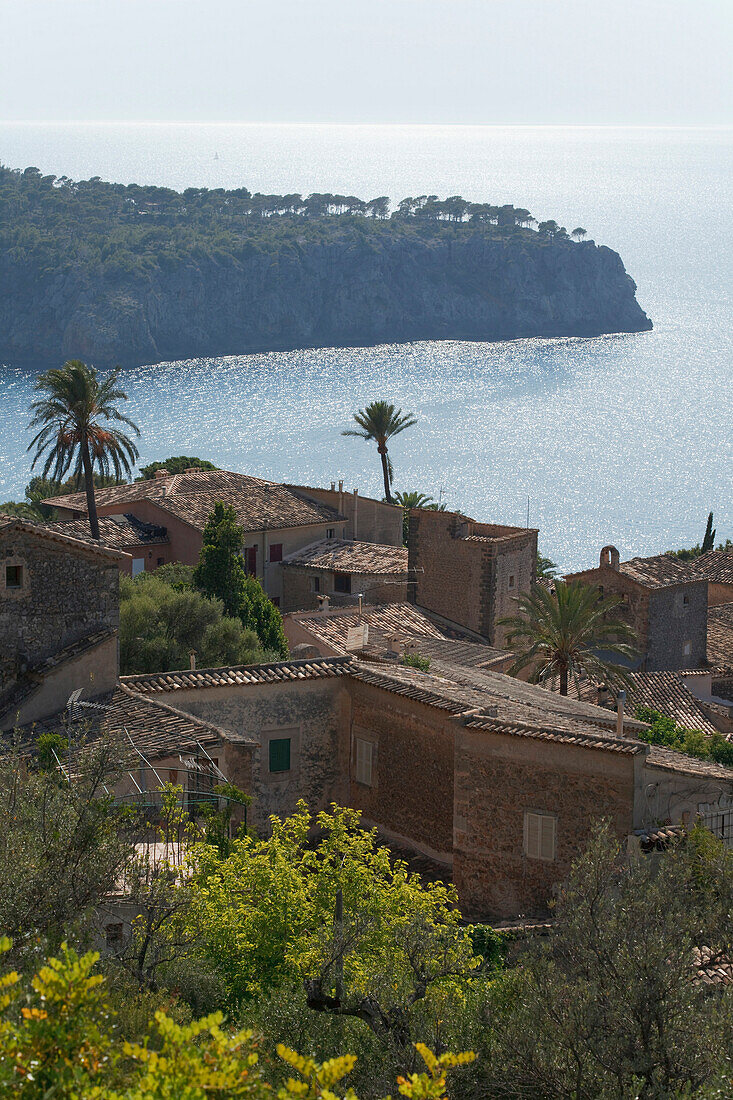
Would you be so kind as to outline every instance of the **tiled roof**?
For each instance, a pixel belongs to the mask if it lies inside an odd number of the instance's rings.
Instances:
[[[364,542],[348,541],[334,538],[323,540],[290,555],[282,561],[284,565],[331,570],[345,573],[402,575],[407,576],[408,551],[405,547]]]
[[[725,666],[733,666],[733,602],[713,607],[708,609],[707,630],[707,658],[713,664]]]
[[[179,691],[234,686],[331,678],[343,675],[349,671],[350,659],[342,657],[298,660],[246,666],[230,666],[219,668],[175,671],[153,674],[130,675],[121,678],[121,683],[135,692],[144,695],[163,695]]]
[[[509,658],[513,659],[513,655],[505,651],[478,643],[449,638],[438,639],[411,634],[404,635],[414,646],[415,651],[420,655],[450,665],[467,668],[481,668],[504,662]]]
[[[221,502],[234,506],[238,523],[247,531],[285,528],[333,522],[340,518],[336,510],[317,501],[306,499],[284,485],[233,472],[217,470],[183,473],[98,490],[96,496],[98,506],[133,504],[137,501],[147,500],[199,530],[203,529],[215,503]],[[50,499],[44,503],[86,513],[86,495],[81,493]]]
[[[716,727],[705,713],[699,701],[692,693],[677,673],[670,671],[631,673],[632,685],[629,690],[629,699],[631,711],[637,705],[649,707],[667,716],[683,727],[700,731],[708,735],[716,732]]]
[[[113,559],[118,562],[128,556],[123,552],[91,538],[90,533],[66,533],[53,524],[45,524],[9,515],[4,513],[0,513],[0,535],[7,533],[14,529],[27,533],[36,535],[41,538],[60,543],[68,549],[83,552],[91,552],[99,556]]]
[[[125,549],[129,547],[168,543],[170,540],[164,527],[144,522],[131,513],[115,516],[99,516],[100,539],[105,545],[119,549]],[[61,520],[49,525],[61,533],[77,537],[89,536],[89,523],[87,518],[77,520]]]
[[[694,579],[690,575],[687,567],[676,559],[664,554],[644,558],[633,558],[628,561],[620,563],[620,572],[648,588],[658,588],[688,582]]]
[[[713,583],[728,584],[733,585],[733,551],[714,550],[688,563],[689,572],[696,577]]]
[[[332,608],[327,612],[309,613],[308,611],[285,616],[294,620],[316,638],[332,648],[345,650],[348,630],[362,623],[368,624],[370,635],[374,632],[384,636],[390,634],[403,633],[441,639],[444,635],[421,610],[409,603],[392,603],[376,605],[364,604],[361,616],[354,608]]]
[[[17,682],[0,697],[0,723],[5,718],[12,719],[13,712],[17,711],[22,702],[29,698],[42,685],[44,675],[74,660],[82,654],[96,647],[115,635],[116,631],[112,629],[104,629],[85,636],[57,651],[50,656],[38,662],[28,669]]]
[[[711,761],[702,760],[673,750],[662,746],[652,745],[645,762],[649,766],[697,777],[703,779],[718,779],[733,784],[733,769]]]
[[[564,729],[531,725],[516,722],[510,723],[480,717],[466,722],[467,728],[502,734],[576,745],[580,747],[631,755],[635,755],[645,751],[644,745],[637,741],[602,735],[595,735],[584,732],[574,732]]]

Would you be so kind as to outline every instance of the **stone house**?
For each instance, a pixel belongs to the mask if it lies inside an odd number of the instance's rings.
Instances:
[[[52,713],[65,703],[72,689],[84,686],[96,694],[112,689],[117,675],[117,632],[119,621],[119,571],[127,559],[125,553],[86,538],[64,534],[59,529],[0,514],[0,728],[9,728]]]
[[[708,581],[708,606],[712,608],[733,602],[733,551],[714,550],[686,564],[689,572],[692,576]]]
[[[133,541],[115,543],[131,555],[133,572],[173,560],[194,566],[198,561],[205,524],[217,501],[232,505],[245,532],[244,558],[248,572],[258,578],[276,606],[283,600],[281,560],[298,550],[325,539],[342,538],[358,528],[362,538],[390,532],[402,510],[348,493],[324,490],[304,490],[233,472],[192,468],[178,475],[159,470],[154,479],[97,489],[96,498],[99,517],[113,519],[124,533],[136,533]],[[44,501],[55,509],[60,522],[86,520],[86,494],[77,493]],[[142,530],[163,532],[164,541],[141,548],[138,533]],[[344,515],[336,506],[341,498],[348,506]]]
[[[613,546],[606,546],[601,550],[599,566],[568,575],[567,580],[578,580],[597,587],[602,595],[620,595],[624,603],[618,611],[635,631],[641,656],[636,666],[644,672],[696,668],[705,663],[707,648],[707,616],[708,608],[707,581],[690,574],[688,566],[667,555],[631,559],[621,563],[618,550]]]
[[[645,744],[633,736],[644,726],[627,718],[618,737],[615,714],[591,704],[566,698],[487,669],[458,666],[436,658],[429,673],[349,656],[284,662],[256,667],[206,670],[123,678],[123,687],[145,699],[158,700],[225,731],[229,774],[255,797],[251,819],[257,828],[266,828],[269,813],[290,814],[301,797],[316,811],[334,801],[356,807],[390,844],[431,859],[444,877],[452,877],[467,916],[494,919],[543,914],[599,818],[607,817],[619,837],[630,841],[662,822],[676,823],[699,813],[733,828],[733,771]]]
[[[282,561],[282,610],[287,611],[317,608],[322,604],[324,595],[335,605],[353,606],[361,596],[366,603],[404,602],[407,595],[407,550],[401,545],[387,545],[338,539],[327,539],[298,550]]]
[[[709,607],[708,614],[707,652],[708,660],[712,666],[720,666],[727,667],[733,676],[733,602]]]
[[[500,649],[504,643],[504,628],[496,624],[500,618],[516,614],[518,596],[530,591],[536,579],[537,530],[482,523],[456,513],[414,509],[410,513],[408,549],[409,599],[419,606],[444,618],[447,622],[467,628]]]
[[[133,513],[119,513],[99,517],[100,542],[106,546],[122,551],[125,555],[120,564],[120,572],[133,576],[146,570],[152,570],[172,560],[170,552],[170,540],[165,527],[141,521]],[[88,519],[82,518],[49,524],[62,533],[88,540],[90,536]]]

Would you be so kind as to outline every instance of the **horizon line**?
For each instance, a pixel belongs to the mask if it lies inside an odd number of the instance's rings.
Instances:
[[[370,122],[262,121],[211,119],[69,119],[0,119],[0,125],[130,125],[171,126],[239,126],[256,127],[409,128],[437,129],[442,128],[523,129],[607,129],[642,130],[649,129],[672,130],[710,130],[733,129],[733,122],[689,123],[621,123],[588,123],[440,122]]]

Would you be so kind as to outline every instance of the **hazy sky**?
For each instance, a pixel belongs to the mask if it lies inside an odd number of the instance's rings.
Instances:
[[[328,122],[713,124],[733,122],[733,0],[0,0],[0,118],[11,120],[61,120],[102,119]]]

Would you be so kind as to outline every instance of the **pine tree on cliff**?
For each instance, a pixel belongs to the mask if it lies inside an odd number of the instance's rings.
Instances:
[[[268,597],[255,577],[247,575],[243,559],[244,530],[237,522],[234,507],[218,502],[205,525],[199,563],[193,573],[194,584],[205,595],[222,601],[227,615],[239,618],[245,627],[255,631],[263,647],[277,657],[288,657],[288,648],[280,613]]]
[[[353,418],[361,430],[344,430],[341,435],[356,437],[377,443],[377,448],[381,461],[384,486],[384,495],[387,502],[392,503],[391,486],[393,474],[392,466],[388,456],[387,441],[394,436],[417,423],[417,419],[410,413],[402,415],[402,410],[385,401],[376,401],[353,414]]]
[[[555,581],[552,592],[539,584],[530,594],[523,594],[518,601],[518,616],[500,619],[498,624],[506,628],[506,646],[515,653],[515,661],[508,671],[512,675],[530,667],[530,682],[537,683],[559,679],[560,694],[567,695],[569,679],[577,683],[581,676],[600,681],[621,684],[627,681],[627,672],[612,659],[618,657],[634,660],[638,655],[635,646],[636,636],[632,628],[614,613],[622,601],[620,596],[611,596],[604,599],[598,589],[578,581],[570,582]]]
[[[713,514],[711,511],[708,517],[706,529],[701,549],[701,554],[705,554],[714,549],[714,547],[716,532],[713,526]]]
[[[87,508],[92,538],[99,539],[99,527],[95,497],[94,468],[105,477],[113,476],[118,482],[131,472],[138,455],[136,444],[127,436],[109,423],[126,424],[136,435],[140,434],[136,425],[119,411],[118,403],[127,400],[127,394],[117,387],[118,373],[115,369],[104,380],[100,379],[95,369],[79,360],[69,360],[60,368],[50,370],[40,375],[35,384],[36,391],[43,395],[31,404],[32,417],[29,427],[40,428],[27,449],[36,449],[32,469],[46,455],[41,475],[59,483],[71,469],[78,489],[84,486],[87,498]]]

